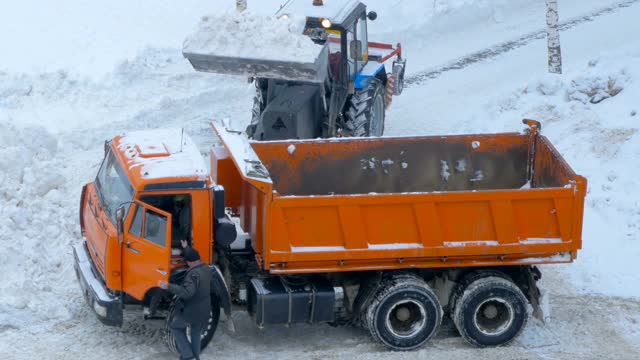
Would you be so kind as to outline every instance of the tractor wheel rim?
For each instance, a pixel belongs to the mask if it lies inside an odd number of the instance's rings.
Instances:
[[[427,317],[424,305],[414,300],[404,300],[396,303],[389,309],[385,317],[387,329],[396,337],[407,338],[412,337],[422,331],[426,323]]]
[[[513,323],[515,319],[513,306],[508,302],[501,298],[494,297],[485,300],[478,305],[475,309],[473,319],[475,327],[483,334],[489,336],[495,336],[500,335],[507,331]]]

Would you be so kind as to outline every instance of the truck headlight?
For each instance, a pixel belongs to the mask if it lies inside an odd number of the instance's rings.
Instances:
[[[107,308],[101,305],[96,301],[94,301],[93,306],[94,310],[98,316],[105,318],[107,317]]]
[[[330,20],[328,19],[324,19],[321,21],[321,25],[325,28],[330,28],[332,24]]]

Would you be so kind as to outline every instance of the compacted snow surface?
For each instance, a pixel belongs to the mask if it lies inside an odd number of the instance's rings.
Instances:
[[[468,0],[437,1],[375,0],[366,3],[380,15],[370,26],[372,41],[402,42],[408,60],[407,87],[387,111],[385,135],[488,133],[520,130],[522,117],[542,121],[542,130],[577,173],[589,179],[583,230],[583,248],[574,264],[542,267],[543,283],[549,295],[550,321],[545,324],[532,320],[521,336],[511,346],[480,350],[466,345],[446,320],[438,336],[423,348],[411,353],[389,352],[373,342],[366,332],[356,328],[321,325],[274,326],[259,331],[244,312],[233,313],[237,333],[227,334],[222,325],[202,358],[294,358],[555,359],[640,359],[640,243],[640,185],[638,163],[640,156],[640,43],[634,34],[640,33],[640,1],[560,0],[560,21],[600,13],[561,32],[564,75],[546,74],[546,40],[535,38],[511,49],[500,45],[544,28],[544,1]],[[204,155],[215,141],[208,121],[227,118],[229,126],[241,130],[249,123],[254,87],[243,78],[196,73],[181,55],[181,42],[203,15],[232,9],[233,1],[111,1],[106,5],[67,0],[47,3],[30,0],[5,5],[0,13],[0,130],[0,339],[0,357],[10,359],[117,359],[172,359],[161,341],[161,329],[141,321],[141,314],[127,320],[123,328],[109,328],[99,323],[84,302],[75,278],[71,246],[79,242],[78,205],[82,185],[94,179],[102,160],[104,140],[129,131],[162,128],[184,128]],[[249,1],[249,10],[272,16],[281,1]],[[247,41],[258,41],[263,34],[247,32]],[[442,67],[460,59],[460,67]],[[467,54],[485,54],[468,61]]]

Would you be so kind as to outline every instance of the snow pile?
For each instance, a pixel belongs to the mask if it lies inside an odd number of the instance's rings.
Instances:
[[[76,214],[77,199],[69,196],[68,178],[63,175],[62,169],[65,165],[58,158],[59,143],[53,135],[41,127],[20,128],[8,121],[0,120],[0,176],[0,233],[4,235],[0,252],[0,274],[4,274],[0,283],[0,331],[4,328],[22,329],[36,322],[52,319],[63,320],[70,318],[69,308],[72,304],[61,303],[54,298],[68,296],[67,284],[71,281],[73,271],[70,261],[65,261],[71,245],[77,241]]]
[[[249,10],[239,14],[234,12],[218,15],[204,16],[193,33],[183,42],[183,53],[209,55],[225,57],[249,58],[313,63],[318,56],[322,49],[322,45],[316,45],[309,37],[302,34],[306,19],[302,16],[294,16],[284,19],[278,19],[272,16],[257,15]]]
[[[617,63],[614,63],[610,60],[596,59],[589,62],[586,68],[578,75],[566,82],[560,78],[550,75],[538,81],[528,85],[524,90],[525,93],[534,91],[542,95],[550,96],[561,95],[565,97],[567,101],[578,101],[584,104],[588,103],[597,104],[607,99],[618,95],[624,88],[630,79],[628,72],[625,66],[621,66]]]

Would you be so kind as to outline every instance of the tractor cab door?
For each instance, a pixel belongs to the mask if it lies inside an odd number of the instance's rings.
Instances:
[[[366,64],[368,60],[368,47],[367,24],[367,19],[366,14],[364,11],[361,16],[347,29],[346,36],[347,50],[349,55],[347,61],[348,61],[349,77],[352,81],[359,74]]]
[[[346,53],[349,55],[346,57],[348,78],[351,84],[356,77],[358,72],[357,65],[357,48],[356,31],[355,22],[351,27],[347,28],[345,32],[346,42]]]
[[[368,42],[367,21],[367,17],[364,11],[359,18],[356,23],[356,32],[357,48],[358,48],[356,52],[358,56],[357,62],[358,64],[358,71],[360,71],[366,64],[368,60]]]
[[[172,217],[169,213],[135,200],[135,208],[125,227],[122,270],[123,288],[124,292],[137,299],[142,300],[147,291],[157,285],[159,280],[169,281],[170,268]]]

